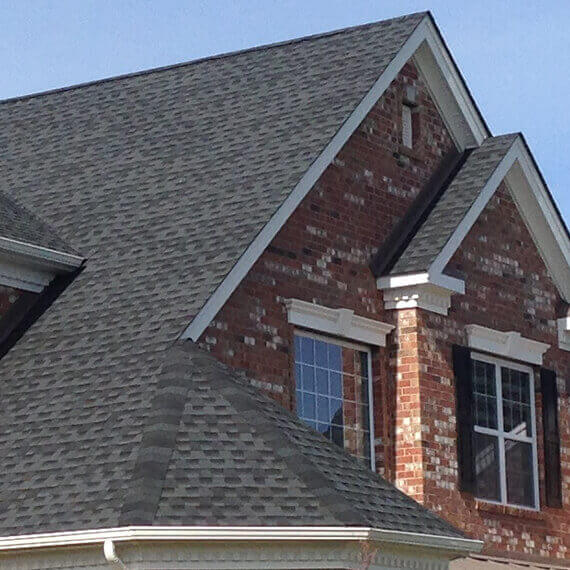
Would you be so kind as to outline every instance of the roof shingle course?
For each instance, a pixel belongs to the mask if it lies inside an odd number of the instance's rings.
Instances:
[[[88,260],[84,270],[0,362],[0,457],[0,535],[116,526],[123,516],[148,516],[148,505],[131,502],[132,473],[136,474],[143,431],[159,388],[166,350],[188,324],[252,240],[368,90],[424,16],[420,14],[306,40],[37,96],[9,101],[0,105],[0,189],[43,217],[63,240],[71,242]]]

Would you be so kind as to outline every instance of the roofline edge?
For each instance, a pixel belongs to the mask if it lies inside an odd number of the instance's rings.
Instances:
[[[447,69],[450,73],[457,70],[448,49],[434,24],[431,14],[427,12],[407,38],[370,89],[307,170],[281,205],[248,246],[223,280],[217,287],[180,335],[181,340],[190,339],[196,342],[254,264],[304,198],[374,105],[383,94],[406,62],[412,57],[424,42],[428,42],[435,56],[439,53],[443,55],[442,69]],[[479,145],[487,132],[487,126],[480,123],[478,129],[469,123],[474,129],[473,133]],[[459,81],[454,81],[455,87],[460,87],[461,94],[466,88],[460,77]],[[468,104],[473,102],[469,93],[464,99]],[[447,64],[449,58],[453,65]]]
[[[83,257],[13,239],[4,237],[0,237],[0,254],[3,253],[20,258],[24,258],[44,269],[49,269],[69,272],[81,267],[85,260]]]
[[[450,551],[462,554],[482,551],[483,541],[460,537],[445,536],[363,527],[259,527],[240,527],[144,526],[127,526],[110,528],[10,536],[0,537],[0,552],[59,547],[84,546],[104,543],[107,539],[115,542],[146,541],[288,541],[343,541],[352,542],[369,541]]]

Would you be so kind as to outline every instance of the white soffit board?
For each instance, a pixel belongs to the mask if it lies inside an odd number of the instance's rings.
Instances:
[[[504,332],[473,324],[465,326],[468,339],[468,346],[471,348],[507,358],[537,365],[542,365],[544,353],[550,348],[549,344],[543,343],[522,337],[520,333],[512,331]]]
[[[386,336],[394,329],[394,325],[355,315],[354,311],[342,308],[336,309],[296,299],[290,299],[286,301],[289,323],[297,326],[324,333],[375,346],[386,346]]]
[[[444,97],[445,87],[452,92],[454,98],[464,117],[463,123],[469,126],[469,132],[466,136],[464,126],[456,127],[461,123],[456,112],[450,111],[451,117],[445,120],[453,131],[455,140],[461,150],[473,144],[473,140],[479,145],[489,134],[453,63],[450,55],[430,17],[426,15],[353,112],[305,173],[289,195],[245,251],[225,278],[182,334],[181,338],[196,341],[207,327],[241,281],[316,182],[394,79],[408,60],[413,57],[422,44],[429,46],[432,51],[433,58],[441,68],[440,77],[432,80],[431,91],[444,117],[449,107],[449,96]]]

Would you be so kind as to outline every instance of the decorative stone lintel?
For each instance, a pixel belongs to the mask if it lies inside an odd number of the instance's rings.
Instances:
[[[499,331],[478,325],[473,324],[465,326],[467,334],[469,347],[475,349],[512,359],[538,365],[542,365],[544,353],[550,348],[549,344],[536,341],[523,337],[517,332],[513,331],[505,332]]]
[[[557,320],[558,328],[559,348],[565,350],[570,351],[570,316],[566,316]]]
[[[286,303],[288,314],[288,321],[297,326],[367,344],[377,346],[386,346],[386,336],[394,329],[393,325],[372,319],[355,315],[353,310],[342,308],[336,309],[296,299],[288,299]]]
[[[399,309],[420,308],[443,315],[447,315],[451,304],[451,296],[454,292],[449,289],[430,283],[422,283],[413,285],[389,288],[384,290],[384,305],[386,309]]]

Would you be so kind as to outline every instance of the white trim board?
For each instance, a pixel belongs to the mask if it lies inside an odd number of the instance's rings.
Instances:
[[[353,310],[342,308],[336,309],[296,299],[288,299],[286,303],[288,314],[288,322],[294,325],[332,335],[374,346],[385,347],[387,335],[394,329],[394,325],[356,315]]]
[[[42,291],[53,279],[57,274],[70,272],[80,267],[85,260],[81,257],[22,242],[0,236],[0,285],[38,293]]]
[[[549,344],[522,337],[520,333],[513,331],[505,332],[492,329],[478,325],[471,324],[464,327],[467,333],[468,345],[471,349],[479,350],[506,358],[542,366],[544,353],[550,348]]]
[[[181,335],[182,339],[197,340],[269,244],[366,116],[383,94],[408,60],[414,56],[422,45],[427,45],[442,74],[432,80],[431,93],[445,116],[449,96],[443,97],[443,93],[451,92],[456,104],[461,111],[459,116],[456,111],[450,111],[447,121],[460,150],[481,143],[489,134],[452,62],[449,52],[430,17],[426,15],[418,25],[372,87],[321,153],[312,164],[289,195],[241,256],[224,279]],[[416,62],[420,68],[427,65],[425,50],[422,57],[417,58]]]
[[[102,543],[107,540],[118,542],[141,541],[320,541],[369,541],[439,549],[464,553],[480,551],[483,545],[481,541],[463,538],[379,529],[368,527],[240,527],[129,526],[103,529],[21,535],[0,537],[0,551],[18,550],[62,546],[75,546]]]

